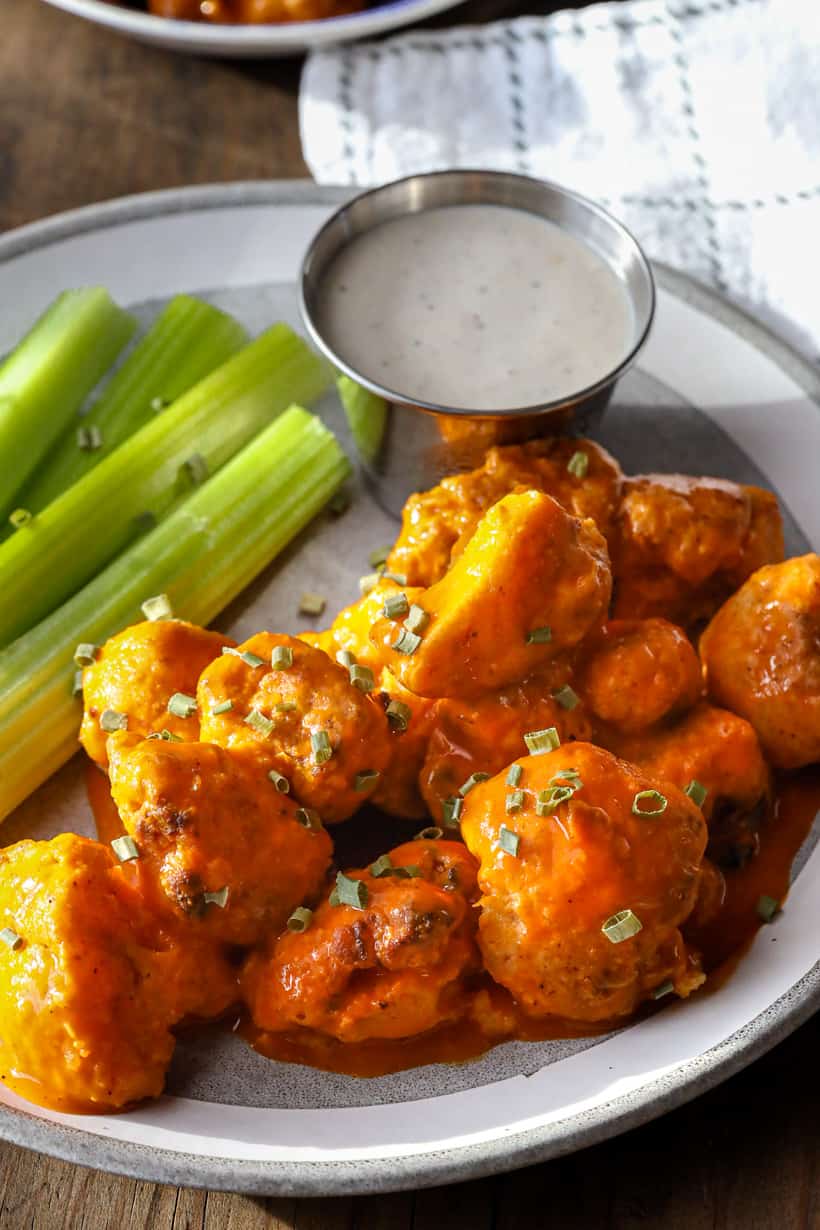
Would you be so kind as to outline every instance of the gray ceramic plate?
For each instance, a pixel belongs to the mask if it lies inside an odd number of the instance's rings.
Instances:
[[[266,1061],[232,1036],[214,1030],[180,1044],[165,1098],[120,1116],[77,1117],[39,1110],[0,1088],[0,1134],[19,1143],[78,1162],[153,1180],[260,1193],[321,1194],[386,1190],[470,1178],[570,1151],[644,1122],[707,1089],[754,1059],[796,1027],[820,1003],[820,853],[809,840],[785,911],[773,928],[764,929],[728,984],[605,1037],[572,1042],[502,1045],[471,1064],[424,1067],[381,1079],[359,1080]],[[820,545],[818,377],[811,367],[759,326],[681,276],[660,268],[657,327],[636,369],[621,383],[600,435],[628,469],[687,470],[767,483],[783,500],[790,552]],[[304,184],[251,184],[158,194],[102,205],[35,225],[0,239],[0,354],[60,288],[99,282],[148,321],[168,296],[181,289],[206,294],[257,330],[278,317],[297,323],[294,281],[302,253],[313,232],[345,194]],[[352,508],[340,521],[320,520],[219,622],[240,637],[261,627],[300,628],[292,595],[307,587],[324,591],[334,606],[352,599],[370,547],[389,541],[396,528],[360,489]],[[91,826],[77,761],[64,769],[5,824],[4,841]],[[339,408],[330,397],[320,410],[344,436]]]

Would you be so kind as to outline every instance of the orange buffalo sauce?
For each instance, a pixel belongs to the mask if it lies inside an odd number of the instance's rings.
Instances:
[[[111,795],[110,782],[107,774],[99,769],[93,762],[89,761],[86,767],[86,787],[87,795],[94,819],[98,839],[105,844],[126,833]]]

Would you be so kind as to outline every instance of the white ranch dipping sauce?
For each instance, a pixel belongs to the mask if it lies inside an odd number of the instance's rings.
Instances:
[[[625,289],[603,259],[579,240],[543,218],[516,208],[481,204],[433,208],[385,222],[356,238],[331,261],[322,281],[316,312],[318,328],[337,355],[362,376],[406,398],[450,407],[485,410],[521,407],[552,401],[579,392],[608,374],[625,358],[634,340],[633,312]]]

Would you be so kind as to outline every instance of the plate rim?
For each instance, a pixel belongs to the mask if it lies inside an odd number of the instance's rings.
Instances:
[[[672,1077],[659,1076],[637,1091],[614,1097],[573,1120],[559,1122],[483,1142],[397,1160],[268,1162],[234,1160],[204,1155],[199,1156],[114,1140],[40,1118],[22,1109],[0,1107],[0,1138],[75,1163],[142,1180],[255,1194],[305,1196],[361,1194],[428,1186],[478,1178],[569,1153],[637,1127],[711,1089],[761,1056],[791,1033],[820,1006],[820,961],[763,1011],[722,1042],[692,1059]],[[167,189],[94,204],[38,221],[0,236],[0,265],[72,236],[92,233],[131,221],[227,207],[292,204],[334,206],[356,192],[353,188],[323,187],[304,180],[268,180]],[[798,350],[740,308],[687,275],[656,262],[652,264],[660,286],[741,336],[779,366],[820,408],[820,371]]]

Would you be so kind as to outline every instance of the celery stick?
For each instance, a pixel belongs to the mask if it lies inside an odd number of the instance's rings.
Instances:
[[[278,324],[254,341],[129,438],[97,466],[0,545],[0,647],[22,634],[88,581],[136,537],[147,514],[158,521],[208,473],[213,473],[294,400],[310,402],[328,386],[328,368],[287,325]]]
[[[51,305],[0,367],[0,517],[4,520],[12,510],[18,492],[137,328],[135,319],[115,305],[105,290],[95,288],[63,292]]]
[[[18,496],[16,502],[30,512],[39,512],[94,467],[139,428],[153,420],[159,406],[165,408],[235,354],[250,340],[240,324],[213,306],[186,295],[178,295],[169,304],[126,359],[90,410],[72,422]],[[78,446],[77,427],[98,428],[101,444],[93,451]]]
[[[387,404],[384,400],[363,387],[347,376],[339,375],[336,380],[337,390],[352,434],[360,454],[365,461],[372,463],[378,457],[387,423]]]
[[[305,527],[344,480],[350,468],[332,433],[317,419],[299,407],[291,407],[171,513],[165,521],[127,551],[59,609],[0,654],[0,820],[76,751],[81,705],[71,694],[74,649],[80,641],[100,642],[141,617],[140,603],[158,592],[168,593],[176,616],[202,624],[207,623]]]

